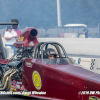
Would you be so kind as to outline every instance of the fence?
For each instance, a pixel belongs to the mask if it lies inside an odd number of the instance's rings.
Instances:
[[[39,33],[38,37],[43,38],[45,37],[48,38],[46,37],[50,38],[48,37],[53,38],[57,38],[61,37],[62,34],[64,38],[65,35],[66,38],[70,37],[77,38],[81,35],[83,34],[83,29],[85,28],[78,27],[80,28],[72,27],[73,28],[65,27],[50,27],[46,28],[48,27],[44,28],[42,27],[40,28],[36,28],[38,31],[38,35]],[[89,38],[99,38],[100,37],[99,26],[96,27],[88,28],[89,32]],[[4,34],[4,30],[2,29],[0,29],[0,33],[3,34]],[[22,32],[24,29],[21,29]]]
[[[42,37],[46,37],[55,38],[60,37],[61,34],[64,34],[62,35],[66,34],[70,34],[77,35],[74,37],[78,38],[80,34],[81,36],[83,33],[83,29],[85,28],[67,28],[63,27],[57,28],[59,27],[51,28],[44,28],[40,27],[42,28],[36,28],[38,31],[39,36]],[[99,38],[100,37],[99,32],[99,27],[94,27],[96,28],[88,28],[89,32],[89,38]],[[65,36],[68,38],[67,36],[69,35]]]

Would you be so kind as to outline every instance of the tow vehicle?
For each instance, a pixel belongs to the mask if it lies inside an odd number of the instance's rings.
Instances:
[[[72,59],[68,57],[66,52],[63,46],[60,44],[56,42],[39,42],[36,36],[37,36],[38,32],[35,28],[29,27],[28,26],[21,34],[17,42],[14,43],[14,46],[19,49],[18,50],[16,54],[12,56],[9,60],[1,59],[0,58],[0,62],[1,80],[0,91],[12,91],[16,93],[17,91],[26,92],[25,95],[27,96],[39,98],[43,99],[66,100],[99,100],[100,98],[100,75],[87,70],[75,63]],[[46,49],[49,49],[47,48],[52,48],[56,51],[57,55],[58,56],[54,59],[50,59],[46,58],[44,54]]]
[[[67,31],[69,32],[60,34],[60,37],[69,38],[85,38],[85,35],[83,33],[83,29],[81,29],[81,34],[79,30],[81,28],[87,27],[87,25],[83,24],[67,24],[63,26],[65,27],[69,30]]]

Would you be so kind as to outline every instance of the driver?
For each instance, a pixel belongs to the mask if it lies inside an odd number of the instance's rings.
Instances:
[[[57,57],[57,55],[54,49],[50,48],[48,49],[46,49],[44,55],[45,53],[45,58],[53,59]]]
[[[49,64],[56,64],[56,59],[54,59],[58,56],[57,55],[54,49],[50,48],[48,49],[46,49],[44,53],[44,57],[46,60],[46,62],[44,63]],[[48,61],[48,59],[49,59],[49,60]]]

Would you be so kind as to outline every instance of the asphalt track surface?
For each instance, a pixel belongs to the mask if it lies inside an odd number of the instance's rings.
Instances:
[[[17,95],[0,95],[0,100],[45,100],[43,99],[39,99],[30,97]]]

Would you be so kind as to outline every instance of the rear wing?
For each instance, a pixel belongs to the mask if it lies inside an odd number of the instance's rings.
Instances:
[[[1,59],[5,59],[6,60],[7,59],[5,54],[5,50],[3,44],[1,36],[1,33],[0,36],[0,57]],[[5,23],[7,22],[0,23],[0,25],[12,25],[13,29],[17,29],[18,25],[18,20],[16,19],[11,19],[11,22]]]
[[[12,25],[13,29],[17,29],[18,25],[18,23],[19,23],[17,19],[11,19],[11,22],[5,23],[7,22],[0,23],[0,25]]]

